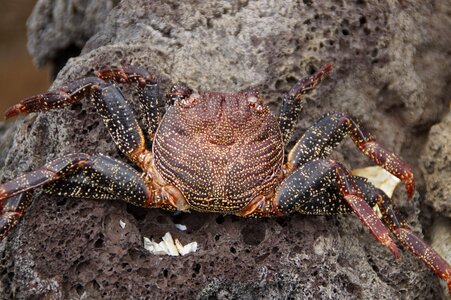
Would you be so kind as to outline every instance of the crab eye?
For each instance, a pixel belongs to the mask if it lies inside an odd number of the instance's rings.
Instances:
[[[193,94],[193,90],[186,85],[182,83],[178,83],[178,84],[173,85],[170,90],[166,97],[167,97],[167,101],[169,105],[173,105],[176,101],[183,100],[188,98]]]
[[[258,101],[258,98],[255,96],[251,96],[247,98],[249,104],[252,105],[256,105]]]
[[[260,113],[264,111],[264,107],[261,100],[258,96],[258,94],[256,95],[250,95],[247,99],[249,107],[253,109],[257,112]]]
[[[188,108],[192,107],[198,103],[199,99],[199,94],[195,93],[193,94],[192,94],[188,97],[181,99],[180,102],[179,102],[182,107]]]

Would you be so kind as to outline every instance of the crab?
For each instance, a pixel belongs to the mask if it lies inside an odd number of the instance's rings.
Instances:
[[[354,212],[375,238],[399,259],[400,253],[393,236],[420,259],[451,288],[451,267],[440,255],[420,238],[398,217],[390,198],[364,178],[355,176],[340,163],[327,158],[345,137],[349,136],[361,152],[374,162],[404,182],[409,199],[413,196],[415,188],[414,177],[410,166],[398,156],[385,148],[350,114],[341,112],[329,113],[318,120],[285,155],[303,104],[303,95],[313,90],[332,69],[332,64],[326,64],[315,73],[300,80],[282,97],[282,104],[278,118],[273,116],[257,90],[250,88],[234,93],[212,92],[196,92],[184,84],[174,84],[167,94],[165,104],[161,98],[157,77],[142,67],[134,66],[106,67],[89,76],[75,80],[53,91],[24,99],[6,111],[6,119],[20,114],[63,108],[86,98],[90,99],[118,148],[135,166],[131,166],[105,155],[70,154],[47,163],[39,168],[0,185],[0,241],[9,234],[31,203],[33,190],[39,187],[46,193],[67,197],[103,200],[122,200],[143,208],[160,208],[171,211],[189,211],[216,212],[250,218],[281,216],[292,213],[316,215],[330,215]],[[117,84],[131,84],[136,87],[140,104],[145,114],[145,132],[140,128],[129,105]],[[152,143],[151,150],[146,147],[146,136]]]

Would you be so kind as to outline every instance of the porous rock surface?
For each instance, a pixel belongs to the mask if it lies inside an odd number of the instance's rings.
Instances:
[[[447,107],[451,61],[449,52],[451,31],[448,1],[436,1],[432,4],[420,4],[416,1],[225,1],[129,1],[121,2],[110,10],[107,18],[99,19],[94,35],[85,44],[80,56],[69,60],[54,82],[55,87],[106,65],[145,65],[160,76],[163,90],[167,90],[171,82],[184,81],[196,89],[230,91],[252,86],[260,87],[271,108],[276,110],[282,93],[307,72],[311,72],[325,63],[334,63],[335,71],[307,101],[296,132],[295,139],[321,115],[329,111],[348,111],[359,117],[384,145],[402,155],[414,168],[419,182],[419,192],[425,191],[417,161],[429,127],[439,121]],[[306,299],[438,299],[446,297],[436,277],[417,259],[405,250],[399,262],[367,232],[355,216],[317,217],[296,215],[270,220],[244,220],[236,217],[198,213],[175,215],[157,210],[139,210],[123,203],[67,199],[37,194],[34,203],[10,237],[2,243],[0,289],[5,298],[29,298],[36,297],[82,299],[166,298],[233,299]],[[122,159],[90,103],[86,100],[67,109],[31,115],[17,122],[18,128],[1,173],[1,182],[69,152],[103,153]],[[200,247],[198,252],[181,258],[154,256],[143,250],[142,235],[158,240],[168,231],[185,243],[197,241]],[[402,186],[393,197],[411,226],[421,235],[421,226],[418,217],[422,193],[407,203]],[[371,164],[348,140],[333,156],[351,168]],[[142,115],[130,88],[123,88],[138,117]],[[183,233],[175,228],[176,223],[185,224],[189,229]],[[120,219],[126,224],[125,229],[119,226]]]
[[[450,218],[451,218],[451,186],[450,182],[451,166],[451,147],[450,143],[451,139],[451,114],[449,111],[445,118],[440,123],[435,125],[431,128],[427,142],[423,152],[421,164],[425,179],[427,192],[425,199],[426,203],[430,204],[435,210]]]

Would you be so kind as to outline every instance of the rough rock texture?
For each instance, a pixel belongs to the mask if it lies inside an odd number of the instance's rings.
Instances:
[[[451,261],[451,253],[450,249],[451,241],[451,219],[444,217],[437,217],[432,226],[431,231],[431,246],[439,252],[448,262]],[[443,286],[444,292],[447,288],[446,286],[443,282]]]
[[[451,148],[450,144],[451,138],[451,113],[448,113],[442,122],[433,126],[430,131],[428,140],[423,152],[422,159],[422,167],[425,179],[427,192],[425,201],[437,211],[446,216],[451,218],[451,186],[450,182],[451,166]]]
[[[421,158],[421,165],[426,185],[425,203],[431,206],[433,209],[446,217],[437,218],[433,223],[431,229],[431,241],[432,245],[447,261],[451,261],[451,187],[450,183],[451,173],[451,149],[449,142],[451,139],[451,114],[449,111],[445,118],[440,123],[433,126],[430,131],[428,139]]]
[[[39,66],[43,66],[48,63],[55,64],[58,70],[59,64],[66,62],[67,58],[78,55],[87,40],[98,31],[103,26],[103,22],[112,8],[118,1],[114,0],[100,0],[96,1],[76,0],[38,0],[27,23],[29,35],[28,48],[30,53],[33,57],[34,63]]]
[[[360,117],[387,147],[401,154],[416,170],[420,191],[424,190],[417,161],[430,125],[437,122],[448,108],[446,101],[450,94],[451,59],[449,49],[451,32],[449,6],[446,0],[423,5],[415,1],[252,1],[129,1],[120,3],[94,25],[97,33],[86,43],[80,56],[70,60],[59,74],[54,87],[106,65],[133,64],[145,66],[161,76],[163,91],[173,82],[182,81],[202,90],[237,90],[250,85],[260,87],[272,108],[276,111],[282,93],[304,74],[327,62],[334,63],[336,70],[307,101],[296,134],[296,138],[323,113],[334,110],[351,112]],[[25,298],[35,296],[93,299],[147,298],[254,299],[318,298],[327,299],[408,299],[445,298],[437,278],[406,250],[399,264],[384,247],[380,246],[354,216],[326,217],[291,216],[278,219],[251,221],[228,216],[194,213],[174,216],[157,210],[142,211],[120,202],[85,201],[38,195],[17,229],[2,244],[0,288],[5,297]],[[18,123],[18,129],[1,174],[3,181],[52,159],[70,152],[105,153],[122,159],[89,102],[84,101],[68,109],[31,115]],[[195,254],[180,258],[153,256],[142,250],[142,235],[160,239],[168,230],[183,243],[197,241],[201,248]],[[421,236],[421,225],[418,219],[420,196],[407,204],[402,187],[395,195],[396,202],[412,226]],[[369,165],[368,161],[348,140],[333,156],[351,167]],[[137,114],[142,115],[130,89],[124,88]],[[188,230],[182,233],[175,228],[176,223],[187,224]],[[53,1],[39,1],[40,5],[50,5]],[[119,225],[119,219],[127,224],[123,230]],[[38,38],[33,32],[30,40]]]

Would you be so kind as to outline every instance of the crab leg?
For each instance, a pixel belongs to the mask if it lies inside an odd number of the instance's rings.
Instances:
[[[138,97],[140,105],[144,112],[147,129],[152,140],[159,124],[164,113],[164,108],[165,104],[160,95],[159,85],[156,76],[148,72],[146,69],[133,66],[127,66],[129,67],[106,68],[100,70],[95,73],[97,77],[107,81],[111,81],[119,83],[138,83]]]
[[[8,109],[5,113],[5,118],[8,119],[16,116],[22,113],[26,113],[51,110],[51,109],[62,108],[70,105],[79,101],[84,97],[88,96],[93,85],[101,85],[106,83],[104,81],[96,77],[86,77],[71,82],[55,91],[51,91],[47,93],[40,94],[23,99],[18,103]]]
[[[317,72],[312,75],[304,77],[293,86],[290,91],[283,96],[282,105],[278,119],[280,128],[282,133],[283,141],[285,145],[290,141],[293,131],[295,125],[298,121],[299,116],[302,109],[302,96],[312,91],[318,84],[332,69],[332,64],[326,64]]]
[[[376,188],[362,178],[356,177],[355,178],[359,186],[365,194],[366,199],[372,199],[372,202],[377,205],[381,212],[382,216],[382,220],[398,240],[416,256],[422,260],[436,275],[447,282],[449,291],[451,294],[451,268],[450,264],[428,244],[414,233],[410,227],[402,220],[398,217],[390,199],[384,192]]]
[[[22,113],[36,112],[65,107],[77,102],[83,98],[92,95],[93,91],[105,90],[114,97],[123,97],[119,89],[113,85],[108,84],[105,80],[120,83],[138,83],[138,96],[140,104],[144,111],[146,121],[151,139],[152,140],[163,113],[164,105],[161,99],[157,79],[144,68],[132,67],[114,68],[106,68],[96,72],[96,77],[87,77],[75,80],[61,87],[57,90],[23,99],[17,104],[8,109],[4,115],[7,119]],[[99,100],[93,99],[94,104],[99,103]],[[125,121],[127,116],[122,117]]]
[[[415,187],[413,173],[409,165],[403,161],[400,157],[393,153],[377,142],[373,136],[351,115],[339,112],[326,115],[317,121],[315,125],[308,129],[289,153],[287,166],[290,171],[307,162],[315,159],[327,157],[334,148],[348,135],[350,136],[357,147],[368,157],[394,175],[404,181],[407,191],[408,197],[412,198]]]
[[[6,114],[7,118],[11,117],[22,112],[31,112],[63,107],[79,101],[82,97],[91,96],[91,100],[114,141],[118,147],[130,160],[134,162],[144,170],[151,172],[150,165],[152,158],[151,152],[145,148],[145,140],[142,131],[120,89],[114,85],[107,83],[101,79],[96,77],[87,77],[70,83],[66,86],[57,91],[39,95],[25,99],[8,110]]]
[[[31,191],[42,186],[45,192],[54,195],[77,198],[85,198],[101,200],[122,200],[139,207],[156,207],[168,210],[187,210],[190,206],[173,186],[160,186],[145,174],[141,174],[131,167],[119,161],[104,155],[89,156],[85,154],[71,154],[64,158],[56,159],[33,171],[0,185],[0,241],[12,230],[31,202]]]
[[[396,245],[392,239],[388,230],[374,212],[371,207],[367,202],[362,192],[356,183],[352,175],[340,164],[333,161],[319,160],[315,160],[309,162],[297,169],[282,182],[274,197],[265,197],[257,198],[252,202],[242,211],[237,214],[241,216],[252,217],[261,217],[275,215],[283,215],[295,212],[304,214],[323,215],[334,214],[352,211],[359,217],[362,222],[379,242],[385,246],[394,254],[396,258],[400,257],[399,251]]]
[[[61,178],[67,174],[72,172],[76,169],[86,165],[89,161],[88,160],[89,156],[85,154],[80,153],[76,154],[70,154],[65,157],[51,161],[40,168],[36,170],[22,175],[10,181],[0,185],[0,201],[17,195],[35,188],[52,182]]]
[[[32,192],[25,192],[0,202],[0,241],[4,239],[9,233],[18,223],[24,212],[29,206],[31,204],[32,196]]]
[[[385,246],[399,259],[399,251],[395,244],[391,238],[388,230],[378,218],[370,206],[366,201],[362,192],[346,168],[340,164],[333,161],[319,160],[314,160],[300,167],[283,181],[277,193],[278,208],[281,212],[286,213],[297,211],[304,213],[317,214],[323,214],[323,209],[328,207],[329,203],[329,199],[317,198],[315,196],[325,190],[339,191],[338,193],[344,201],[360,219],[378,241]]]
[[[55,160],[46,164],[41,168],[18,177],[10,181],[0,185],[0,241],[15,227],[26,209],[31,203],[32,189],[55,181],[72,172],[78,168],[85,166],[88,162],[86,154],[71,154],[65,158]]]

